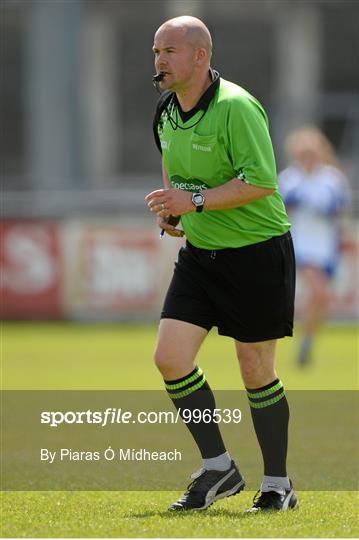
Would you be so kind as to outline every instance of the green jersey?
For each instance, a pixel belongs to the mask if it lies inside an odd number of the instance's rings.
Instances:
[[[188,120],[184,122],[173,103],[167,107],[170,119],[166,111],[162,113],[158,131],[161,143],[164,165],[173,188],[194,192],[205,190],[222,185],[235,177],[254,186],[274,189],[273,194],[239,207],[230,209],[198,212],[191,212],[180,217],[188,241],[198,248],[215,250],[225,248],[235,248],[264,241],[272,237],[284,234],[289,228],[288,218],[278,188],[275,160],[268,127],[268,121],[265,111],[257,100],[242,88],[221,78],[206,111],[199,110]],[[171,117],[175,118],[178,127],[171,121]]]

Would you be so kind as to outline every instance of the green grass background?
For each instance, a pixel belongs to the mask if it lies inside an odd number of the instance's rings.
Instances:
[[[254,493],[246,491],[238,496],[217,503],[205,512],[173,515],[166,511],[167,506],[179,494],[168,492],[13,492],[1,493],[1,536],[7,537],[273,537],[358,537],[358,497],[356,492],[299,492],[300,507],[297,511],[265,515],[247,515],[243,512],[250,504]],[[156,338],[156,326],[94,325],[77,325],[58,323],[7,323],[2,326],[1,352],[2,362],[2,388],[7,389],[162,389],[162,381],[151,360]],[[278,341],[277,370],[287,389],[355,390],[358,386],[358,336],[356,327],[334,326],[325,328],[319,335],[315,347],[313,364],[301,370],[294,364],[300,330],[296,338]],[[211,331],[199,354],[198,363],[206,373],[207,378],[214,389],[243,389],[232,341]]]

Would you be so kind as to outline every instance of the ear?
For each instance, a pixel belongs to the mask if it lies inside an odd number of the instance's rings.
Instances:
[[[200,48],[197,50],[196,61],[198,63],[203,63],[203,62],[206,58],[207,57],[207,53],[206,49],[202,48]]]

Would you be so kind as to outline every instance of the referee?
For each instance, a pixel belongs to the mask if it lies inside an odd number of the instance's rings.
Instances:
[[[254,425],[263,458],[264,474],[260,488],[249,511],[282,510],[296,507],[297,499],[286,469],[289,410],[283,386],[275,370],[276,339],[292,335],[295,280],[295,264],[287,214],[278,190],[275,160],[268,128],[268,119],[260,103],[244,89],[221,78],[218,72],[210,67],[212,47],[211,35],[202,21],[191,16],[182,16],[167,21],[156,31],[153,48],[158,87],[162,93],[157,110],[156,136],[162,151],[162,171],[164,187],[148,194],[146,198],[149,209],[156,214],[159,227],[172,237],[184,234],[176,225],[180,219],[187,245],[181,248],[162,311],[155,357],[156,364],[164,379],[165,388],[177,409],[214,410],[216,406],[213,394],[204,374],[195,361],[198,350],[211,328],[216,325],[219,334],[233,337]],[[195,474],[184,495],[170,506],[172,511],[204,510],[218,499],[237,494],[244,488],[244,480],[236,464],[227,452],[217,422],[187,424],[203,458],[203,467]]]

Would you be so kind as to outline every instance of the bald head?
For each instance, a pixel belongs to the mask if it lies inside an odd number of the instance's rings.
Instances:
[[[155,60],[154,64],[157,73],[161,73],[160,87],[162,91],[168,89],[174,91],[180,100],[181,106],[186,107],[195,102],[194,98],[198,99],[212,81],[209,72],[212,48],[212,41],[209,31],[202,21],[194,17],[188,16],[182,16],[168,20],[160,26],[155,34],[153,49]],[[192,100],[187,97],[192,96]]]
[[[181,33],[183,38],[188,42],[192,44],[194,48],[204,48],[207,53],[208,61],[210,61],[212,52],[212,42],[211,35],[207,27],[200,19],[190,16],[180,16],[171,19],[162,24],[157,31],[156,35],[163,30],[171,29],[176,30]]]

